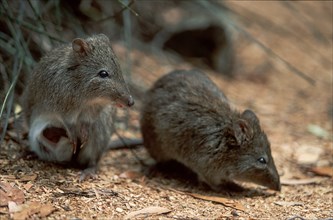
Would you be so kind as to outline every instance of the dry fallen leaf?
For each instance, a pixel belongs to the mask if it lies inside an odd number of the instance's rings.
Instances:
[[[130,219],[132,218],[141,216],[146,217],[149,215],[154,215],[165,214],[170,212],[172,211],[166,208],[160,207],[151,206],[153,207],[148,207],[140,210],[131,212],[127,214],[124,218],[125,219]]]
[[[34,184],[28,183],[23,186],[26,191],[29,191],[33,185]]]
[[[56,210],[51,204],[44,204],[44,206],[43,204],[41,208],[40,206],[39,214],[40,212],[39,216],[42,218],[46,217]]]
[[[332,167],[328,167],[328,166],[326,167],[315,167],[311,168],[311,171],[319,175],[326,176],[328,176],[333,177],[333,169]]]
[[[274,202],[274,204],[281,206],[302,206],[305,204],[298,202],[291,202],[281,201],[277,201],[279,202]]]
[[[10,215],[13,220],[24,220],[29,218],[29,216],[30,216],[35,213],[30,213],[25,204],[22,207],[21,205],[22,211],[14,213],[13,213]]]
[[[122,173],[119,175],[119,177],[129,179],[136,179],[142,176],[142,174],[138,172],[134,171],[126,171]]]
[[[37,176],[37,174],[29,174],[31,175],[26,175],[22,176],[19,180],[21,182],[25,182],[32,181],[36,180]]]
[[[118,207],[117,209],[116,207],[116,211],[120,213],[122,213],[124,210],[122,208]]]
[[[281,184],[286,185],[305,185],[309,184],[318,183],[324,179],[320,178],[314,177],[316,178],[302,179],[281,179]]]
[[[8,183],[4,182],[0,182],[0,206],[7,206],[8,202],[11,201],[15,202],[15,203],[19,204],[23,203],[25,199],[23,191],[15,187],[13,187]]]
[[[9,201],[8,204],[8,209],[10,213],[18,212],[22,210],[22,206],[19,205],[12,201]]]
[[[229,207],[234,208],[241,211],[245,211],[245,209],[243,205],[239,203],[229,199],[220,197],[210,196],[208,196],[192,193],[187,194],[190,195],[195,198],[203,199],[204,200],[216,202],[224,205],[225,206]]]
[[[23,204],[17,207],[13,207],[11,217],[15,220],[27,219],[31,218],[32,215],[36,215],[41,218],[44,218],[51,214],[52,212],[56,210],[51,204],[42,204],[38,202],[30,202],[26,204]]]

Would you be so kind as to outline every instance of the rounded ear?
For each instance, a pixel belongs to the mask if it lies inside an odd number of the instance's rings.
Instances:
[[[254,112],[248,109],[244,111],[241,116],[242,118],[252,123],[259,124],[259,120],[257,116],[256,116]]]
[[[80,38],[77,38],[72,41],[72,45],[73,51],[77,53],[82,56],[86,56],[90,50],[90,48],[88,44],[85,40]]]
[[[250,139],[253,135],[253,130],[251,126],[250,127],[248,123],[246,120],[240,119],[233,124],[233,126],[234,136],[237,142],[237,144],[241,146],[243,143]]]

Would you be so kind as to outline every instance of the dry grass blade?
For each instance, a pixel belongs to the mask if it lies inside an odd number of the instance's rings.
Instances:
[[[172,211],[166,208],[160,207],[151,206],[153,207],[148,207],[137,211],[131,212],[124,217],[124,219],[129,219],[137,217],[146,217],[151,215],[155,215],[164,214],[171,212]]]
[[[140,15],[136,12],[130,7],[133,3],[133,1],[132,1],[129,3],[125,3],[121,0],[118,0],[118,1],[122,6],[123,4],[124,9],[127,9],[128,10],[136,16],[138,16]]]
[[[293,202],[281,201],[277,201],[279,202],[274,202],[274,204],[281,206],[302,206],[305,204],[298,202]]]
[[[313,177],[315,178],[303,179],[282,179],[281,182],[282,185],[304,185],[318,183],[323,180],[323,178]]]
[[[3,130],[1,135],[0,138],[0,146],[5,136],[5,134],[7,130],[8,123],[13,103],[14,95],[13,91],[14,89],[19,76],[20,71],[21,71],[23,61],[21,58],[20,63],[18,69],[16,66],[18,65],[14,65],[14,69],[13,72],[15,73],[15,77],[9,88],[7,92],[0,111],[0,122],[3,116],[5,107],[7,106],[7,114],[5,119],[4,120]],[[14,63],[17,64],[17,63],[18,62]]]

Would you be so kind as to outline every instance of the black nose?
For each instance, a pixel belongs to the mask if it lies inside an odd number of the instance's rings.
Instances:
[[[128,105],[127,103],[128,107],[129,107],[133,105],[134,105],[135,101],[134,103],[134,100],[130,94],[128,101]]]

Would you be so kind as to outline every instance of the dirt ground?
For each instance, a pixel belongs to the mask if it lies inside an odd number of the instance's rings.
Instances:
[[[0,195],[9,197],[17,203],[0,207],[0,219],[12,217],[18,219],[26,217],[56,219],[122,219],[130,213],[138,219],[333,219],[333,177],[332,127],[333,111],[332,88],[332,36],[332,2],[299,2],[286,8],[276,2],[244,2],[232,1],[226,3],[236,14],[236,23],[262,44],[259,45],[235,30],[234,47],[237,62],[234,79],[227,79],[209,70],[204,70],[226,94],[235,108],[241,110],[251,107],[258,115],[262,125],[270,140],[274,159],[281,178],[282,186],[281,192],[274,192],[253,184],[242,184],[249,189],[241,193],[216,193],[198,184],[194,179],[157,172],[147,176],[147,168],[143,167],[130,149],[120,149],[107,152],[101,161],[98,178],[78,183],[79,170],[67,168],[40,161],[32,157],[23,156],[22,146],[12,138],[14,130],[9,130],[6,140],[1,147],[0,160]],[[193,68],[190,64],[178,62],[166,59],[161,55],[152,54],[140,49],[134,49],[131,53],[133,64],[132,82],[147,89],[157,78],[170,71],[179,68]],[[129,111],[129,128],[120,132],[128,137],[140,137],[139,126],[140,98],[136,106]],[[120,41],[113,47],[122,62],[126,66],[126,49]],[[143,147],[132,150],[145,163],[151,162],[149,156]],[[288,63],[309,77],[309,80],[302,78]],[[120,117],[125,117],[124,112],[119,112]],[[17,205],[24,201],[24,208]],[[121,122],[119,128],[126,127]],[[132,212],[141,210],[141,214]],[[150,210],[142,210],[152,206]],[[267,52],[266,47],[272,50]],[[21,208],[18,212],[15,208]]]

